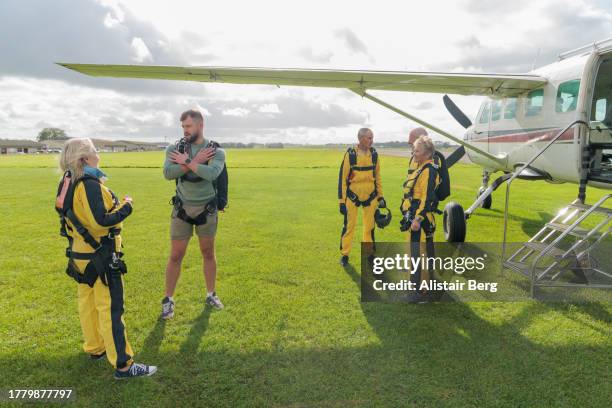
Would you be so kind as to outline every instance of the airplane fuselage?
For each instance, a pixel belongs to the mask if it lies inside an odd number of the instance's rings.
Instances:
[[[587,52],[563,58],[554,63],[529,72],[547,79],[547,83],[541,87],[516,97],[488,97],[482,104],[473,125],[467,129],[464,139],[485,151],[495,155],[506,158],[503,163],[495,162],[477,153],[468,150],[468,155],[473,162],[482,166],[488,171],[512,171],[529,160],[566,126],[577,120],[583,120],[591,125],[588,129],[584,126],[575,126],[566,131],[557,141],[533,163],[532,167],[546,175],[549,181],[579,183],[584,147],[590,147],[606,160],[612,145],[612,135],[609,122],[612,111],[612,49]],[[589,180],[589,185],[612,189],[612,180],[605,174],[597,180]]]

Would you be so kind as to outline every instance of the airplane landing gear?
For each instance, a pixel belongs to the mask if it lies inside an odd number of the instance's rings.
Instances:
[[[484,200],[481,206],[482,208],[486,209],[490,209],[492,204],[492,196],[490,193]],[[486,187],[480,187],[477,194],[477,198],[481,196],[486,189]]]
[[[481,196],[483,193],[488,187],[490,176],[490,172],[487,171],[483,169],[482,184],[482,185],[479,189],[477,194],[477,198]],[[482,203],[482,208],[486,209],[490,209],[492,204],[492,196],[490,193],[484,200]]]
[[[464,211],[461,205],[456,202],[452,201],[447,203],[444,209],[443,216],[444,235],[447,242],[464,242],[466,234],[466,219]]]

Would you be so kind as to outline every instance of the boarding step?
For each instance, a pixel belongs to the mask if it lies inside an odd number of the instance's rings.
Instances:
[[[505,267],[521,274],[528,278],[531,278],[530,269],[532,264],[523,262],[511,261],[505,261],[504,264]],[[537,276],[547,268],[537,267],[535,269],[535,275]]]
[[[527,242],[522,245],[528,248],[540,253],[544,251],[550,244],[549,243],[535,242]],[[556,259],[561,259],[565,256],[565,251],[556,247],[552,247],[546,254],[546,255]]]
[[[527,277],[530,277],[529,269],[530,269],[529,265],[526,264],[521,262],[511,261],[505,261],[504,264],[505,267],[513,270],[522,274]]]
[[[545,225],[549,228],[561,232],[565,231],[570,229],[569,234],[581,238],[585,238],[591,231],[580,227],[576,227],[572,228],[572,225],[553,222],[550,222]],[[602,234],[598,232],[594,232],[589,236],[596,239],[599,238]]]
[[[568,208],[573,208],[578,209],[585,212],[591,209],[593,207],[592,206],[579,203],[573,203],[568,205]],[[612,210],[611,208],[601,207],[597,207],[592,211],[594,212],[602,214],[609,216],[612,216]]]

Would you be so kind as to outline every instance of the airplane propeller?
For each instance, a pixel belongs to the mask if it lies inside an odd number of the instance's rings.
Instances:
[[[449,112],[455,119],[458,123],[466,129],[472,125],[471,121],[459,108],[450,98],[448,95],[443,95],[443,101],[445,106]]]

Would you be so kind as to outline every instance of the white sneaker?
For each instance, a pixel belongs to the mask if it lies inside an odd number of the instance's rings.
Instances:
[[[175,306],[174,302],[167,297],[163,297],[165,298],[162,301],[162,308],[161,319],[166,320],[171,319],[174,315],[174,310]]]
[[[205,303],[210,306],[218,310],[220,310],[224,308],[224,306],[214,291],[211,295],[207,295]]]

